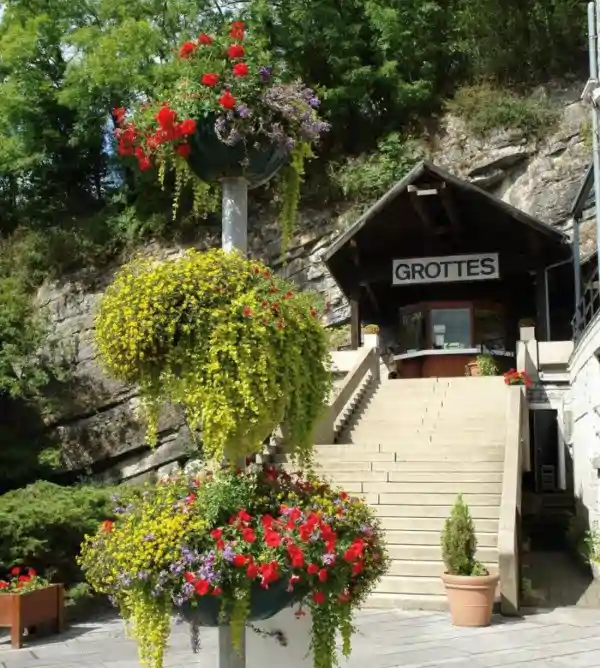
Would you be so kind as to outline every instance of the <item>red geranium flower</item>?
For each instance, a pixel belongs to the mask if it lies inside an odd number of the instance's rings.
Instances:
[[[175,150],[181,157],[186,158],[190,155],[191,149],[191,147],[187,144],[181,144],[177,146],[176,145]]]
[[[256,541],[256,535],[253,529],[249,528],[247,528],[243,530],[242,535],[244,541],[250,543],[252,543]]]
[[[259,574],[259,570],[257,566],[253,563],[248,566],[246,573],[248,577],[248,578],[253,579],[257,578]]]
[[[191,56],[195,52],[196,48],[196,44],[187,40],[180,48],[180,58],[187,58]]]
[[[318,578],[320,582],[325,582],[328,578],[328,571],[324,568],[318,571]]]
[[[222,594],[222,589],[219,587],[214,587],[212,593],[214,596],[218,596]]]
[[[194,584],[194,588],[196,592],[199,596],[203,596],[209,593],[210,588],[210,584],[207,580],[199,579]]]
[[[156,115],[156,119],[160,126],[164,130],[171,130],[177,118],[177,113],[173,110],[167,105],[163,105],[159,111]]]
[[[201,78],[201,84],[211,87],[215,86],[218,82],[219,78],[218,74],[212,73],[205,73]]]
[[[233,563],[236,567],[240,568],[246,565],[247,561],[247,559],[244,555],[238,554],[236,554],[233,559]]]
[[[202,34],[198,36],[198,42],[202,45],[211,45],[213,42],[213,38],[209,35],[205,33]]]
[[[32,568],[28,568],[28,573],[29,577],[33,578],[37,576],[37,574],[36,570]]]
[[[181,131],[184,136],[193,135],[196,130],[196,121],[192,119],[186,119],[181,123],[180,127]]]
[[[235,108],[236,100],[234,96],[228,91],[225,91],[219,99],[219,104],[225,109],[231,110]]]
[[[281,545],[282,539],[281,535],[275,531],[269,530],[265,532],[265,542],[267,546],[271,548],[275,548]]]
[[[241,62],[237,63],[233,66],[233,75],[237,77],[245,77],[249,73],[249,69],[246,63]]]
[[[316,564],[312,563],[308,565],[307,570],[308,574],[313,575],[319,572],[319,568]]]
[[[219,528],[215,529],[213,529],[210,534],[212,538],[216,540],[220,540],[222,536],[223,532],[223,530]]]
[[[227,53],[229,58],[233,60],[236,59],[243,58],[245,54],[245,51],[243,46],[236,44],[229,46]]]
[[[240,21],[234,21],[231,25],[229,34],[231,39],[238,40],[240,41],[244,39],[245,33],[245,26],[244,22]]]
[[[324,593],[322,592],[317,591],[312,594],[313,601],[318,605],[322,605],[325,602],[326,598]]]
[[[251,315],[252,311],[250,307],[246,306],[243,310],[243,315],[244,317],[248,317]]]
[[[11,569],[11,574],[15,576],[20,574],[21,572],[21,568],[17,566]]]
[[[4,589],[9,587],[9,583],[5,581],[0,581],[0,589]]]
[[[107,520],[102,523],[102,528],[104,532],[109,533],[113,530],[114,524],[112,521]]]
[[[116,123],[118,124],[122,123],[126,113],[126,109],[123,107],[118,107],[113,110],[113,116],[115,120]]]

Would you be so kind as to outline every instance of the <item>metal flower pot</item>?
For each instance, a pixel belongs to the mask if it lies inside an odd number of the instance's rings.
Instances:
[[[267,182],[288,162],[289,156],[288,152],[280,146],[262,139],[254,143],[240,142],[233,146],[228,146],[219,140],[214,129],[214,116],[197,121],[196,131],[188,140],[191,150],[187,161],[192,172],[202,180],[208,182],[214,182],[224,178],[241,177],[247,180],[249,189],[255,188]]]
[[[265,620],[274,616],[282,610],[301,600],[308,592],[297,588],[292,593],[287,590],[287,581],[282,580],[270,585],[268,589],[262,588],[257,582],[251,586],[250,609],[247,621],[252,622]],[[188,603],[180,608],[179,612],[183,619],[196,625],[208,627],[217,627],[229,623],[229,615],[226,610],[224,617],[221,619],[221,597],[207,596],[194,598],[194,604]]]

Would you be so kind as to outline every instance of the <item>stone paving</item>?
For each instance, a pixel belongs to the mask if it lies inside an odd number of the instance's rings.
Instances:
[[[452,627],[447,614],[439,613],[387,611],[364,611],[359,616],[352,657],[341,668],[491,668],[503,666],[514,668],[600,668],[600,610],[577,608],[558,608],[513,620],[497,617],[491,627],[483,629],[463,629]],[[105,616],[94,621],[76,624],[60,636],[36,640],[20,650],[11,650],[8,644],[0,644],[0,668],[138,668],[135,643],[125,638],[121,621],[115,617]],[[217,667],[217,634],[215,630],[202,630],[202,653],[195,656],[190,651],[187,630],[184,626],[175,625],[164,668]]]

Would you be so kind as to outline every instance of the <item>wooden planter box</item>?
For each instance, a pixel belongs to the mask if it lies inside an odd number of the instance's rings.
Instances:
[[[11,632],[11,645],[13,649],[21,648],[23,630],[40,625],[49,625],[55,633],[59,633],[63,630],[64,618],[64,595],[63,586],[59,584],[54,584],[47,587],[23,594],[0,594],[0,628],[9,628]]]

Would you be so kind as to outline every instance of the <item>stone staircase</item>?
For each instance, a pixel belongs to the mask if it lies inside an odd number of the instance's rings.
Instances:
[[[362,495],[376,510],[385,529],[392,563],[390,570],[370,600],[372,607],[445,609],[446,601],[440,576],[443,570],[439,535],[457,495],[462,492],[474,518],[478,540],[478,559],[496,571],[498,567],[498,533],[506,436],[506,388],[501,377],[470,378],[396,380],[383,379],[362,400],[347,422],[334,445],[319,445],[317,461],[323,473],[350,492]]]

